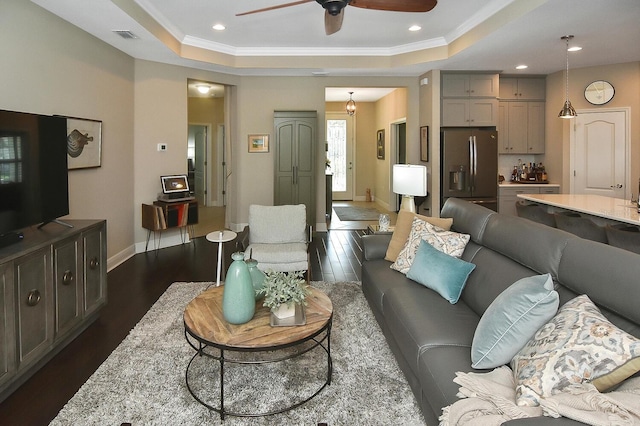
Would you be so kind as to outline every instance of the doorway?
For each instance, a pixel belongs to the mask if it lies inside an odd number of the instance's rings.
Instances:
[[[355,116],[350,116],[345,113],[326,113],[326,122],[327,158],[330,162],[330,169],[332,173],[332,200],[338,200],[345,201],[354,199],[354,158],[353,154],[354,148],[354,128]]]
[[[200,206],[208,206],[208,201],[206,196],[207,192],[207,157],[208,147],[211,146],[210,135],[210,128],[206,125],[189,124],[188,131],[188,174],[190,189],[193,193]]]
[[[572,166],[571,181],[571,192],[575,194],[591,194],[625,199],[629,199],[633,190],[630,186],[629,177],[630,158],[628,138],[628,119],[629,113],[628,109],[612,109],[608,110],[590,110],[578,111],[573,131],[571,133]]]
[[[399,211],[402,199],[402,195],[393,193],[393,164],[407,164],[406,130],[406,120],[402,121],[391,124],[391,130],[392,137],[391,146],[395,148],[395,153],[394,162],[390,162],[390,169],[389,173],[390,179],[391,196],[392,200],[390,204],[391,209],[395,211]]]

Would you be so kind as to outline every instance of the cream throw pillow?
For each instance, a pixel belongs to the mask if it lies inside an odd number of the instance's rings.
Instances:
[[[586,295],[581,295],[567,302],[552,320],[539,329],[532,339],[516,355],[511,362],[516,384],[516,403],[521,406],[538,406],[542,398],[562,392],[569,392],[572,386],[590,381],[601,393],[620,383],[640,370],[640,340],[610,323]]]
[[[394,231],[386,253],[385,259],[392,262],[396,261],[398,255],[406,243],[411,231],[413,220],[416,217],[422,220],[447,231],[449,231],[453,223],[453,218],[443,218],[429,217],[410,212],[402,209],[398,214]]]
[[[405,245],[398,255],[395,262],[390,267],[406,275],[413,263],[420,244],[423,240],[438,250],[446,254],[457,258],[461,257],[470,238],[470,235],[457,233],[452,231],[446,231],[416,217],[413,220],[411,231]]]

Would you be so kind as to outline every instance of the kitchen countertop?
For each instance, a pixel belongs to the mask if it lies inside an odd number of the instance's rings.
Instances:
[[[535,187],[559,187],[560,185],[556,183],[535,183],[531,184],[513,183],[509,181],[505,181],[505,182],[499,184],[499,187],[503,188],[512,187],[516,188]]]
[[[640,225],[640,214],[637,210],[637,206],[628,200],[595,195],[571,194],[517,194],[519,198],[567,210],[579,212],[598,217],[631,224],[636,225]]]

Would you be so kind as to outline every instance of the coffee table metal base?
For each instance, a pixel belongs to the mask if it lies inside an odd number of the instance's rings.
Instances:
[[[305,404],[319,394],[326,386],[331,384],[332,372],[332,361],[330,349],[331,319],[319,332],[308,338],[289,345],[272,348],[263,348],[258,351],[254,349],[245,351],[237,348],[227,349],[213,345],[208,345],[201,342],[193,343],[190,338],[189,330],[185,330],[185,337],[190,346],[197,351],[187,365],[185,376],[187,388],[196,401],[209,409],[219,413],[222,420],[227,416],[244,417],[254,417],[267,416],[285,412]],[[283,408],[279,408],[271,411],[257,413],[230,411],[225,408],[225,364],[229,363],[249,365],[276,363],[299,357],[317,348],[325,351],[327,359],[327,372],[326,379],[314,393],[308,397]],[[220,394],[218,407],[213,406],[202,399],[193,388],[189,380],[189,372],[195,360],[203,356],[219,362],[219,390]],[[228,358],[226,353],[255,352],[271,352],[287,348],[291,348],[301,346],[301,350],[284,356],[272,359],[256,359],[246,360]],[[215,348],[220,355],[208,352],[206,348]],[[305,342],[309,342],[308,347],[304,347]]]

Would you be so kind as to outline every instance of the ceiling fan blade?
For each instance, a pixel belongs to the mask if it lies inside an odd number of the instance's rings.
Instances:
[[[348,4],[351,6],[368,9],[389,11],[408,12],[427,12],[433,9],[437,5],[437,0],[353,0]]]
[[[257,13],[273,10],[289,7],[306,3],[313,2],[316,0],[300,0],[298,1],[292,2],[274,6],[269,7],[250,11],[237,14],[235,15],[238,16],[242,16]]]
[[[328,11],[325,11],[325,17],[324,15],[325,25],[325,29],[326,35],[330,35],[336,33],[341,29],[343,21],[344,15],[344,9],[342,9],[339,14],[335,15],[331,15]]]

